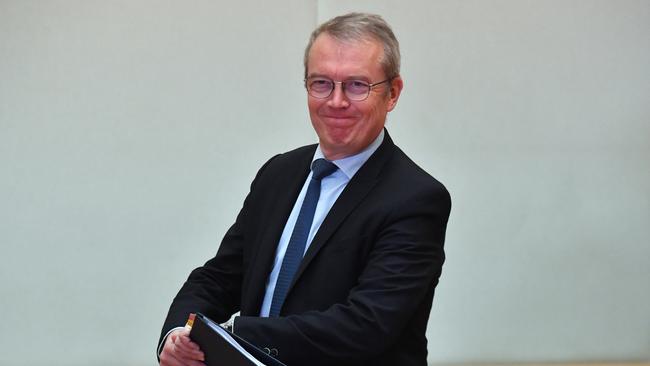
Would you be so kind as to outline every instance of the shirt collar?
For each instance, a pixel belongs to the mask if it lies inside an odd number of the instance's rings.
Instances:
[[[348,177],[346,178],[351,179],[361,167],[379,147],[383,141],[385,133],[383,128],[380,133],[372,143],[370,144],[363,150],[357,154],[340,159],[331,161]],[[325,159],[324,155],[321,150],[319,145],[315,152],[312,162],[320,158]]]

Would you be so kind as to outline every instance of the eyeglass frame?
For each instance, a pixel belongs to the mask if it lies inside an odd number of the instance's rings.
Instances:
[[[340,81],[336,81],[330,78],[321,76],[312,76],[304,79],[304,85],[306,89],[309,96],[319,99],[326,99],[330,97],[336,88],[336,84],[340,84],[342,91],[348,100],[358,102],[367,100],[373,87],[380,85],[387,82],[391,82],[396,76],[391,77],[379,82],[373,83],[368,83],[367,81],[360,79],[351,79]],[[317,78],[332,81],[332,87],[327,95],[322,97],[311,94],[308,82],[309,79]],[[360,82],[368,84],[368,89],[366,93],[364,98],[360,99],[353,99],[347,94],[345,85],[350,82]]]

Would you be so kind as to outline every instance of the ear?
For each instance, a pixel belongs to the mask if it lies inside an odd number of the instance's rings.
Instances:
[[[388,99],[387,111],[392,111],[396,106],[400,95],[403,88],[403,81],[400,75],[398,75],[391,81]]]

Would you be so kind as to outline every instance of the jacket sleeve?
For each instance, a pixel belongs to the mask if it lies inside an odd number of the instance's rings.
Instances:
[[[428,300],[427,319],[433,293],[445,258],[443,248],[446,227],[451,205],[449,194],[441,184],[410,194],[399,203],[399,207],[388,209],[389,213],[376,236],[372,247],[356,284],[344,302],[335,304],[322,311],[312,311],[276,318],[238,317],[235,322],[237,334],[261,347],[276,348],[279,359],[289,365],[331,365],[354,364],[354,360],[369,360],[383,353],[394,344],[421,305]]]
[[[176,327],[184,326],[190,313],[201,312],[217,322],[224,322],[233,314],[239,311],[244,267],[243,263],[245,246],[248,233],[245,226],[250,205],[251,195],[250,191],[235,221],[225,234],[216,255],[202,266],[192,271],[172,302],[162,329],[159,344],[170,330]],[[251,192],[253,191],[260,176],[274,157],[269,160],[261,167],[251,185]]]

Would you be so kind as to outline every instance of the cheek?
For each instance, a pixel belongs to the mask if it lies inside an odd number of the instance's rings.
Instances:
[[[376,104],[373,105],[368,107],[364,109],[363,113],[366,119],[365,124],[369,126],[373,125],[378,122],[378,120],[381,114],[381,110],[382,110],[381,106],[380,106]]]
[[[317,116],[320,108],[322,104],[323,103],[317,100],[313,100],[312,98],[309,98],[308,103],[308,108],[309,112],[312,117],[313,118]]]

